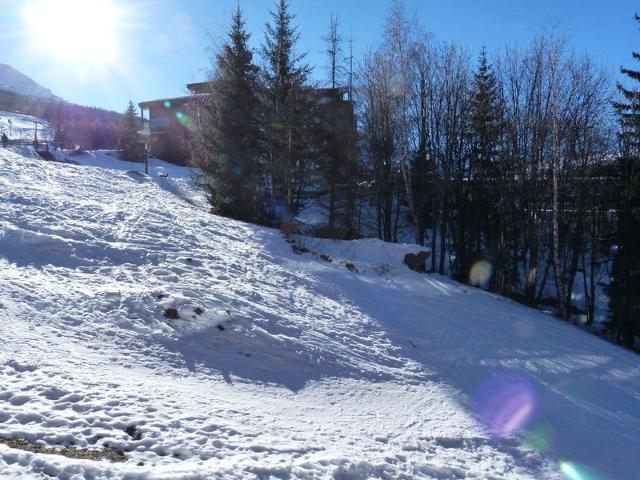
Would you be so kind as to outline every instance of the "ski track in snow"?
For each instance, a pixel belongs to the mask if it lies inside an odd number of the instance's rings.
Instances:
[[[400,263],[404,254],[419,247],[386,245],[379,241],[337,242],[306,240],[314,250],[334,257],[330,264],[311,254],[295,255],[279,232],[214,216],[174,192],[188,185],[185,179],[145,177],[125,171],[42,162],[5,149],[0,153],[0,438],[21,438],[47,446],[111,447],[123,450],[129,458],[126,463],[80,460],[13,449],[0,443],[0,478],[117,478],[128,479],[291,478],[560,479],[558,460],[587,465],[605,479],[639,478],[640,370],[637,357],[540,313],[438,276],[414,274]],[[526,377],[535,391],[535,409],[527,430],[543,429],[551,446],[543,455],[524,441],[527,433],[496,439],[473,413],[475,395],[490,378],[513,372]],[[164,318],[166,308],[176,308],[181,320]],[[344,261],[354,261],[360,273],[345,269]],[[124,431],[132,425],[140,435],[134,437]]]

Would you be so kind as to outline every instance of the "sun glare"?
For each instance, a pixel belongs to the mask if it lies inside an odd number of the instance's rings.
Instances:
[[[24,8],[23,15],[34,49],[44,55],[55,59],[81,63],[104,64],[114,62],[118,53],[116,32],[118,22],[116,9],[110,0],[33,0]]]

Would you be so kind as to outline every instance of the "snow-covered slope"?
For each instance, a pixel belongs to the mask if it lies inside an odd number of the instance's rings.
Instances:
[[[635,479],[640,471],[640,366],[638,357],[543,314],[443,278],[410,272],[401,262],[403,255],[419,247],[390,245],[373,240],[353,242],[304,241],[311,252],[297,255],[277,231],[212,216],[183,192],[186,180],[97,167],[41,162],[0,148],[0,478],[125,478],[129,479],[262,478],[579,479]],[[43,447],[113,448],[126,452],[127,462],[115,463],[25,451],[6,440],[18,438]]]
[[[25,75],[9,65],[5,64],[0,64],[0,90],[8,91],[22,95],[42,98],[54,100],[60,100],[60,98],[54,95],[50,90],[43,87]]]
[[[33,140],[35,135],[36,123],[37,121],[38,135],[38,139],[50,141],[54,139],[54,129],[45,121],[33,116],[20,114],[12,112],[0,111],[0,131],[6,133],[12,139]]]

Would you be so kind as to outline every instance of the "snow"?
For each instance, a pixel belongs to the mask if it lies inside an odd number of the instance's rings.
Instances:
[[[34,140],[35,126],[34,122],[38,122],[38,139],[48,141],[53,140],[54,132],[53,128],[45,121],[35,117],[11,112],[0,111],[0,131],[6,133],[11,139]]]
[[[97,150],[78,154],[71,151],[66,151],[63,155],[67,160],[71,160],[80,165],[105,168],[130,172],[133,171],[144,172],[144,163],[140,162],[129,162],[118,159],[116,152],[107,150]],[[154,158],[150,158],[149,167],[149,172],[151,176],[169,176],[173,178],[191,178],[193,172],[191,169],[173,164]]]
[[[122,464],[16,450],[0,442],[0,478],[208,479],[212,478],[353,479],[381,478],[462,479],[637,479],[640,463],[640,364],[637,356],[544,314],[440,276],[414,273],[402,264],[403,255],[421,249],[412,245],[389,245],[376,240],[341,242],[303,238],[295,240],[307,253],[296,254],[280,232],[211,215],[190,183],[191,171],[153,160],[149,177],[140,173],[142,165],[121,162],[107,151],[67,158],[79,164],[38,161],[10,148],[0,150],[0,439],[19,438],[47,447],[112,448],[123,450],[129,459]]]

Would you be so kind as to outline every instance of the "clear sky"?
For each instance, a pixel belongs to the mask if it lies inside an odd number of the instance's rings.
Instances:
[[[186,94],[185,83],[204,80],[210,64],[211,46],[224,35],[236,0],[0,0],[0,63],[8,63],[64,99],[77,103],[123,111],[129,99],[138,101]],[[535,34],[552,31],[567,39],[571,47],[580,52],[588,52],[615,75],[620,65],[632,65],[630,51],[640,49],[640,26],[631,18],[640,4],[627,0],[405,0],[408,13],[417,15],[427,31],[432,32],[438,39],[458,42],[475,55],[484,43],[490,52],[500,49],[508,42],[526,43]],[[345,32],[351,27],[355,43],[356,59],[366,48],[377,43],[391,0],[291,0],[291,6],[301,33],[299,51],[308,53],[307,62],[316,66],[314,78],[323,79],[325,60],[321,38],[326,32],[330,14],[337,12]],[[239,0],[246,15],[253,46],[258,48],[262,40],[271,0]]]

